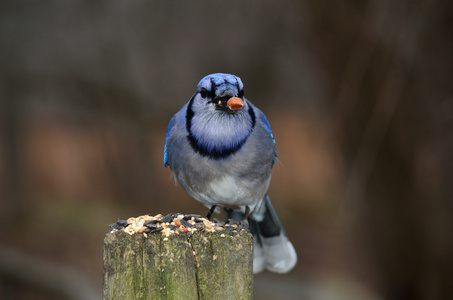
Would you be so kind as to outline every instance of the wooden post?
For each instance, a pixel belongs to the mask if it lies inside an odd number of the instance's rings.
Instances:
[[[146,234],[130,234],[123,231],[113,231],[107,234],[104,241],[104,281],[103,300],[129,299],[252,299],[253,271],[253,238],[248,230],[228,230],[209,232],[200,231],[187,233],[172,234],[167,236],[159,232]]]

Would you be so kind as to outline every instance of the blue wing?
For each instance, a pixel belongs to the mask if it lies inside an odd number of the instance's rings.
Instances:
[[[263,123],[264,126],[266,130],[270,135],[274,143],[275,144],[276,144],[271,128],[269,123],[265,115],[260,111],[259,110],[260,114],[260,118]]]
[[[173,128],[175,124],[175,116],[173,116],[170,121],[168,125],[165,138],[164,155],[163,161],[165,166],[167,167],[169,166],[168,162],[167,147],[167,142],[173,130]]]
[[[269,123],[266,117],[263,112],[258,109],[259,113],[259,116],[262,123],[267,132],[268,132],[274,143],[274,145],[276,145],[276,141],[275,140]],[[277,151],[275,146],[275,156],[273,161],[272,164],[273,165],[277,156]]]

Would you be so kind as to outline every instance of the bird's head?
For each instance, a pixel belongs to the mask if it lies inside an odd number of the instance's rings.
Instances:
[[[197,91],[195,96],[197,100],[214,109],[233,114],[241,110],[245,106],[244,97],[243,84],[240,78],[233,75],[221,73],[214,73],[216,74],[211,74],[203,78],[199,83],[197,87]]]
[[[193,147],[200,153],[204,155],[216,158],[226,157],[239,149],[252,131],[255,125],[256,119],[252,104],[248,100],[244,98],[243,83],[239,77],[233,75],[220,73],[216,73],[207,76],[202,79],[197,86],[197,91],[189,101],[186,109],[186,127],[188,131],[188,138]]]

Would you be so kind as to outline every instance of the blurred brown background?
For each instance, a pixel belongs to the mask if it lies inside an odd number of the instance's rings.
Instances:
[[[288,275],[260,274],[255,279],[255,299],[453,299],[453,89],[453,5],[451,1],[310,0],[298,1],[113,1],[2,1],[0,9],[0,299],[100,299],[102,286],[102,241],[110,223],[133,216],[171,212],[206,213],[206,208],[189,198],[173,180],[162,162],[165,131],[170,117],[189,100],[200,78],[212,72],[226,72],[240,76],[245,84],[246,97],[264,111],[270,122],[278,145],[279,163],[275,166],[269,194],[300,259],[296,268]]]

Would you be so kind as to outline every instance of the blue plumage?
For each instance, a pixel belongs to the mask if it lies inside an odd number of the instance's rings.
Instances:
[[[164,154],[164,166],[170,167],[177,180],[189,195],[210,208],[217,206],[223,207],[228,211],[239,210],[249,218],[250,228],[254,235],[254,272],[258,272],[266,268],[274,272],[285,273],[292,269],[297,261],[297,256],[281,225],[266,193],[270,182],[271,170],[277,155],[276,144],[268,121],[263,113],[244,97],[243,83],[239,77],[230,74],[216,73],[205,77],[198,83],[196,92],[189,101],[170,121],[166,132]]]
[[[164,164],[167,168],[168,167],[168,163],[167,148],[167,141],[172,132],[173,127],[174,129],[175,117],[172,117],[168,125],[165,138],[164,155]]]

